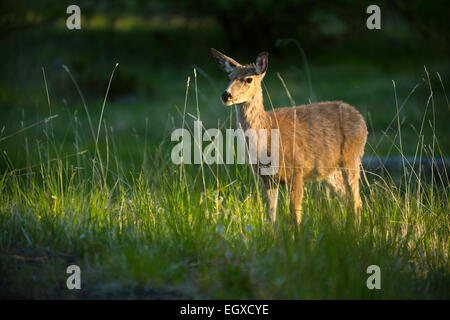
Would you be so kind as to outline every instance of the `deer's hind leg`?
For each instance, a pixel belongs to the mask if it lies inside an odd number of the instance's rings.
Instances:
[[[293,221],[297,228],[300,226],[302,217],[302,209],[303,187],[303,180],[302,171],[300,170],[295,172],[292,178],[291,184],[289,190],[290,188],[290,208],[292,216]]]
[[[359,225],[361,218],[361,209],[362,203],[359,191],[360,166],[361,162],[360,159],[357,159],[347,164],[347,166],[344,165],[341,170],[342,174],[347,197],[352,207],[355,217],[356,223]]]

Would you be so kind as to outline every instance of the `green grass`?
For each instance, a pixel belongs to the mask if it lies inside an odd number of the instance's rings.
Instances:
[[[35,146],[29,143],[28,130],[3,141],[24,139],[23,152],[31,164],[18,168],[5,151],[2,156],[7,167],[0,178],[0,298],[133,298],[318,299],[431,298],[448,299],[450,284],[448,259],[449,217],[448,175],[445,171],[430,177],[406,167],[399,177],[379,176],[367,172],[362,180],[363,218],[359,228],[355,228],[346,208],[335,199],[327,199],[320,185],[307,188],[303,206],[305,215],[299,232],[290,224],[288,200],[285,189],[279,208],[277,225],[270,225],[264,215],[264,204],[260,185],[245,165],[195,165],[175,166],[170,161],[170,143],[165,140],[158,146],[146,144],[146,135],[135,134],[126,141],[127,145],[119,145],[112,127],[101,125],[100,143],[96,145],[86,119],[69,116],[70,125],[66,131],[71,133],[73,156],[60,154],[52,123],[57,119],[41,124],[45,138]],[[78,264],[82,271],[82,291],[71,291],[66,288],[66,267],[72,264]],[[381,267],[382,290],[370,290],[366,288],[367,267],[374,264]],[[437,137],[431,150],[418,139],[416,156],[440,155]],[[96,133],[99,119],[95,115],[93,127]],[[139,148],[133,153],[128,153],[133,143]],[[393,149],[402,149],[394,138]],[[193,90],[194,97],[201,91]]]

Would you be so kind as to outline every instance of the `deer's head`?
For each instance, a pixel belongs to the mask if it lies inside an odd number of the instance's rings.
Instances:
[[[246,102],[252,99],[255,94],[261,87],[261,82],[267,69],[268,63],[268,53],[264,52],[259,54],[254,65],[251,64],[247,65],[241,65],[233,59],[212,48],[211,52],[218,65],[223,71],[227,72],[230,80],[228,86],[222,94],[221,98],[224,104],[228,106]]]

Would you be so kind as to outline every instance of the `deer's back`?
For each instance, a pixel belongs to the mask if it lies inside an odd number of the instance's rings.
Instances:
[[[332,172],[337,167],[353,161],[359,160],[363,153],[367,135],[367,128],[364,120],[360,113],[353,107],[341,101],[331,101],[293,107],[279,108],[267,113],[271,128],[279,128],[281,142],[280,163],[286,167],[303,168],[305,181],[323,178]]]

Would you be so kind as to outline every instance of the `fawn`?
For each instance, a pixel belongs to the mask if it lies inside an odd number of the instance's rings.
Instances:
[[[288,186],[292,218],[298,227],[301,222],[301,204],[303,193],[303,182],[324,180],[326,185],[334,194],[346,199],[352,206],[357,225],[360,221],[360,211],[362,203],[359,193],[359,183],[361,159],[363,154],[367,136],[367,129],[365,121],[359,112],[353,107],[341,101],[322,102],[299,106],[278,108],[271,111],[264,111],[262,88],[261,84],[268,66],[268,53],[264,52],[258,55],[255,64],[242,65],[231,58],[212,48],[212,55],[220,68],[228,73],[230,81],[226,89],[221,96],[223,103],[227,106],[235,105],[239,123],[243,130],[252,129],[267,129],[267,141],[270,141],[270,129],[279,129],[279,169],[275,175],[261,175],[265,187],[267,202],[267,212],[269,220],[274,222],[276,218],[276,210],[278,198],[278,187],[280,183],[284,183]],[[259,144],[270,150],[268,142]]]

